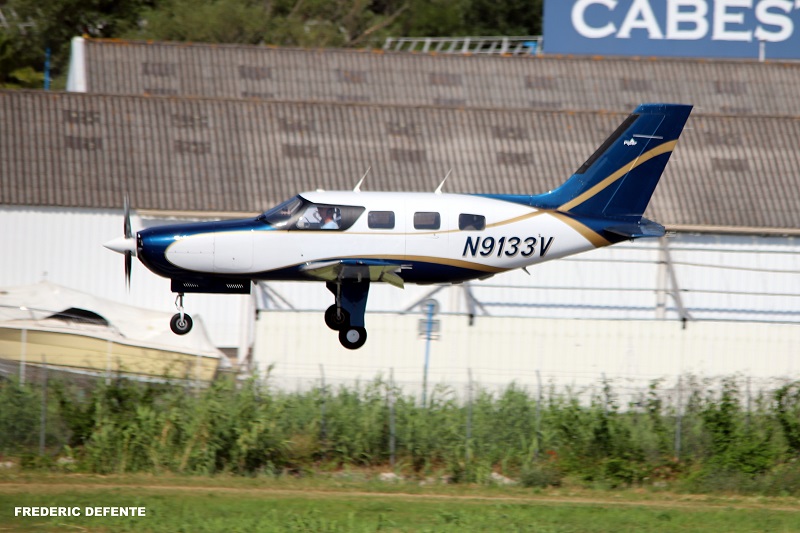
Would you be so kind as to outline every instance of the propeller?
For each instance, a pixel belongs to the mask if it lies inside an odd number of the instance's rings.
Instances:
[[[123,229],[126,242],[133,240],[130,218],[130,204],[129,195],[126,193],[124,197],[124,218]],[[130,285],[132,266],[132,256],[136,246],[134,246],[133,250],[127,249],[124,253],[124,267],[126,286],[126,290],[130,291]]]
[[[130,202],[127,193],[124,198],[124,212],[123,235],[105,243],[103,246],[113,251],[123,254],[125,258],[124,266],[126,287],[129,291],[130,283],[132,267],[132,257],[136,255],[136,239],[133,234],[131,227],[130,216]]]

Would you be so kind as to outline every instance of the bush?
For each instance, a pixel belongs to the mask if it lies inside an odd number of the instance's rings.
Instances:
[[[514,472],[526,487],[559,486],[566,477],[606,487],[631,486],[657,480],[675,482],[685,490],[696,492],[756,492],[774,494],[800,494],[800,464],[796,462],[800,430],[795,418],[800,412],[800,389],[795,383],[758,398],[748,413],[734,379],[723,380],[720,390],[693,381],[678,418],[655,383],[622,409],[610,383],[606,382],[588,405],[575,392],[550,393],[543,402],[515,384],[498,393],[476,390],[471,406],[460,402],[452,388],[439,386],[433,389],[426,407],[380,379],[334,390],[317,389],[292,393],[270,390],[258,379],[241,382],[225,378],[204,389],[188,389],[180,385],[143,384],[119,380],[82,390],[53,383],[48,396],[48,454],[38,455],[39,426],[43,396],[40,387],[0,381],[0,453],[18,454],[23,468],[59,468],[53,457],[64,450],[73,459],[68,468],[100,473],[149,472],[256,475],[286,472],[303,473],[324,468],[385,467],[389,460],[390,441],[394,435],[396,464],[419,475],[446,473],[452,482],[481,483],[490,479],[493,471]],[[673,441],[679,422],[682,436],[681,458],[673,457]]]
[[[547,462],[539,462],[526,465],[522,470],[520,476],[520,482],[522,486],[530,488],[538,488],[557,487],[561,486],[563,479],[563,474],[558,467],[551,463]]]

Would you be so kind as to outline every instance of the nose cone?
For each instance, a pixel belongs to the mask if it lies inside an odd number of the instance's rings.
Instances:
[[[115,252],[123,254],[130,251],[135,257],[136,253],[136,239],[133,237],[128,238],[122,237],[118,237],[103,244],[103,246]]]

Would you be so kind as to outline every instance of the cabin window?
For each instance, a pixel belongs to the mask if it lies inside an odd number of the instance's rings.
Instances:
[[[414,228],[420,230],[439,230],[441,223],[441,218],[439,212],[416,212],[414,215]]]
[[[480,231],[484,230],[486,225],[485,216],[473,214],[459,214],[459,229],[469,231]]]
[[[392,211],[370,211],[368,214],[368,227],[372,229],[393,229],[395,226],[395,213]]]

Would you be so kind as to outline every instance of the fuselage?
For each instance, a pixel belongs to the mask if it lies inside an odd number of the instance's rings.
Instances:
[[[228,279],[269,280],[309,280],[308,265],[345,260],[377,261],[398,264],[398,275],[407,283],[457,282],[480,278],[581,252],[613,243],[590,223],[554,210],[541,210],[521,203],[475,195],[416,193],[333,191],[329,192],[315,191],[301,194],[256,218],[215,222],[191,223],[157,227],[139,231],[137,235],[137,256],[155,274],[174,279],[215,276]],[[316,210],[333,212],[338,218],[325,224]]]

